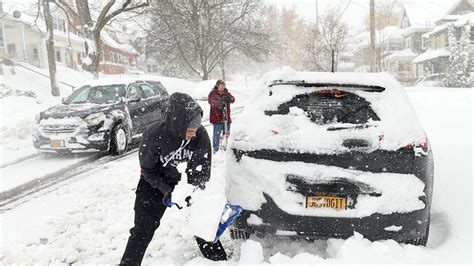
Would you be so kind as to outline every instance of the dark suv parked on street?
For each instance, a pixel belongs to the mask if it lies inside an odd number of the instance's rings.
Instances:
[[[109,152],[113,154],[120,154],[126,151],[128,146],[133,139],[139,138],[148,125],[163,118],[169,96],[167,91],[161,82],[152,80],[126,79],[105,79],[95,81],[76,90],[60,104],[52,107],[36,115],[36,121],[33,131],[33,142],[36,149],[42,152],[56,152],[60,153],[81,152]]]

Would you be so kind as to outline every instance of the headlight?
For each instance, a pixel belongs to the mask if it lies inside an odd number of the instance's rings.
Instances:
[[[104,113],[102,112],[98,113],[97,113],[89,115],[84,119],[86,123],[90,126],[98,125],[98,124],[106,119],[106,117]]]

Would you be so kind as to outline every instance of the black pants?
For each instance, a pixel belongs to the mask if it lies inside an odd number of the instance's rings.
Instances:
[[[122,265],[140,265],[144,256],[146,250],[153,237],[155,230],[159,227],[161,219],[167,207],[163,205],[162,200],[163,195],[160,190],[151,186],[147,181],[140,179],[136,191],[136,198],[134,208],[135,211],[134,226],[130,231],[130,236],[124,253],[120,263]],[[173,189],[176,184],[170,184]]]

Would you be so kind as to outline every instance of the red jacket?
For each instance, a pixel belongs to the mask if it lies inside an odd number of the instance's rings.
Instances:
[[[223,106],[225,102],[224,99],[227,96],[230,100],[228,104],[227,105],[227,120],[230,124],[232,122],[231,118],[231,114],[230,103],[234,103],[235,102],[235,98],[229,93],[227,89],[224,89],[224,91],[221,96],[221,93],[220,95],[217,89],[214,89],[209,93],[208,98],[208,102],[210,105],[210,123],[214,124],[217,123],[222,123],[223,121]]]

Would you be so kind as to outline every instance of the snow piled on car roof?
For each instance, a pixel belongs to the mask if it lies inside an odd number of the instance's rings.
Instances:
[[[369,143],[366,152],[379,148],[386,150],[396,150],[409,144],[424,142],[424,133],[408,98],[401,85],[387,73],[334,73],[298,72],[287,68],[269,72],[263,75],[260,81],[260,86],[253,104],[247,106],[244,113],[238,118],[241,122],[233,124],[233,140],[232,147],[243,150],[252,150],[267,149],[290,152],[302,152],[331,154],[349,150],[342,143],[348,139],[364,139]],[[276,110],[280,104],[290,101],[296,95],[311,92],[322,89],[340,89],[349,91],[363,98],[371,103],[371,107],[380,119],[380,121],[369,121],[367,129],[358,129],[331,131],[327,129],[332,126],[340,126],[341,124],[318,125],[310,120],[301,108],[293,107],[288,115],[265,115],[263,111]],[[342,88],[334,86],[320,88],[310,87],[298,87],[294,85],[278,85],[270,86],[275,80],[292,81],[304,81],[308,83],[340,84],[349,85],[378,86],[384,88],[384,92],[369,92],[356,88]],[[272,95],[268,94],[271,89]]]

